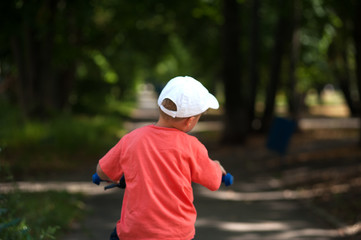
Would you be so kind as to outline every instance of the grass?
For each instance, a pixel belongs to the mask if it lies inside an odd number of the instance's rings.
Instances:
[[[37,119],[23,119],[18,111],[13,107],[7,106],[0,102],[0,109],[2,113],[0,120],[0,182],[11,182],[19,180],[40,179],[47,179],[50,174],[57,172],[61,174],[80,169],[87,165],[93,160],[94,167],[98,159],[125,134],[122,119],[114,115],[100,115],[96,116],[82,115],[71,115],[63,114],[47,120]],[[75,221],[80,220],[85,213],[84,206],[84,196],[80,194],[73,194],[65,192],[49,191],[33,193],[15,191],[11,193],[0,194],[0,240],[39,240],[57,239]],[[121,109],[118,111],[129,111],[129,109]]]
[[[24,122],[17,118],[12,120],[8,119],[5,125],[0,125],[0,160],[11,169],[16,178],[25,175],[37,175],[49,171],[64,171],[80,167],[92,159],[95,160],[106,152],[125,133],[122,127],[122,120],[113,116],[68,116],[64,115],[47,121],[35,120],[31,120]]]
[[[0,240],[10,239],[15,240],[20,240],[24,239],[29,240],[54,239],[69,228],[72,222],[80,219],[84,213],[84,207],[83,196],[79,194],[72,194],[65,192],[60,192],[50,191],[38,193],[27,193],[14,191],[16,192],[0,195],[0,201],[1,205],[0,214],[1,221],[0,226]]]
[[[44,147],[50,148],[55,151],[72,153],[78,149],[87,147],[91,150],[98,149],[109,143],[116,136],[121,134],[122,121],[113,117],[98,116],[94,117],[80,116],[59,116],[59,117],[46,121],[32,120],[24,122],[13,122],[13,124],[8,124],[2,131],[3,138],[2,143],[3,146],[11,148],[25,148],[34,152],[47,150]]]
[[[17,189],[16,183],[14,183],[14,190],[4,193],[0,193],[0,240],[45,240],[56,239],[71,226],[72,223],[81,219],[85,213],[84,195],[80,194],[74,194],[63,191],[48,191],[32,193],[30,192],[22,192]],[[1,163],[0,170],[1,182],[12,182],[14,179],[8,167],[4,167]]]

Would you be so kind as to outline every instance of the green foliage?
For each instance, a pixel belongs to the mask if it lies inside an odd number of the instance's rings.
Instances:
[[[122,125],[122,119],[117,116],[97,115],[99,116],[73,115],[60,115],[48,120],[35,119],[23,121],[20,113],[10,106],[6,107],[4,105],[1,109],[5,116],[0,119],[0,157],[1,161],[9,165],[14,172],[16,176],[26,173],[30,173],[35,174],[48,171],[55,172],[75,168],[87,161],[91,160],[95,160],[107,151],[124,133]],[[124,112],[129,111],[128,107],[119,105],[113,103],[119,112]]]
[[[33,120],[24,122],[20,122],[13,124],[9,124],[2,129],[2,144],[9,148],[19,149],[22,148],[34,152],[41,151],[48,152],[49,150],[59,152],[65,152],[70,154],[79,149],[83,149],[92,152],[96,151],[113,141],[115,137],[119,136],[121,131],[121,120],[114,117],[98,116],[93,117],[81,116],[60,116],[51,120],[44,122],[40,120]],[[98,142],[100,138],[102,141]]]
[[[48,1],[44,0],[32,1],[1,1],[0,6],[0,24],[2,31],[0,38],[0,95],[21,109],[23,115],[29,118],[50,118],[55,114],[71,113],[89,115],[119,114],[118,102],[134,100],[135,92],[138,84],[144,82],[153,83],[158,90],[171,78],[177,75],[190,75],[200,80],[212,92],[221,97],[224,90],[222,68],[226,57],[222,55],[223,36],[222,32],[224,21],[223,0],[192,0],[174,1],[158,0],[120,1],[112,0],[96,1],[76,0]],[[232,84],[241,86],[236,89],[241,97],[239,105],[245,106],[253,101],[253,84],[257,95],[264,95],[269,84],[273,58],[276,54],[273,49],[277,40],[277,24],[279,16],[287,15],[288,21],[283,21],[284,39],[280,81],[277,91],[288,92],[294,75],[296,80],[294,92],[302,97],[310,88],[320,89],[326,84],[338,85],[341,77],[349,78],[355,100],[359,95],[355,79],[356,65],[353,38],[353,21],[355,1],[319,0],[306,1],[302,0],[290,1],[283,5],[281,1],[258,1],[259,7],[253,15],[253,0],[238,0],[239,14],[239,33],[240,58],[237,64],[241,75],[240,79],[232,79]],[[28,126],[21,125],[16,138],[23,134],[31,142],[47,141],[65,143],[60,139],[49,136],[42,131],[52,131],[49,126],[43,126],[43,122],[36,121]],[[85,134],[87,139],[94,139],[94,136],[88,136],[83,126],[90,122],[81,118],[76,134]],[[250,76],[254,75],[251,69],[252,59],[257,60],[256,72],[259,78],[248,81]],[[258,35],[256,50],[251,43],[251,36]],[[296,25],[298,39],[292,40],[292,30]],[[63,130],[60,121],[54,122],[50,120],[51,124]],[[290,59],[290,49],[295,49],[294,60]],[[259,27],[254,27],[254,22],[258,22]],[[79,123],[70,123],[72,128]],[[64,122],[70,122],[62,117]]]
[[[160,84],[177,75],[208,76],[203,78],[209,82],[213,81],[220,63],[218,55],[219,39],[219,27],[221,23],[220,0],[204,1],[185,1],[179,2],[160,0],[154,2],[144,1],[129,2],[125,1],[86,1],[82,0],[50,2],[41,0],[39,1],[8,1],[0,4],[2,24],[6,22],[0,40],[0,74],[2,78],[22,79],[30,87],[23,89],[23,100],[14,93],[12,101],[33,114],[38,115],[37,109],[44,111],[62,111],[70,109],[76,112],[94,113],[101,111],[107,103],[109,96],[121,100],[130,96],[139,82],[149,81]],[[41,96],[47,96],[52,102],[47,102]],[[6,94],[13,94],[16,89],[10,89]],[[32,51],[43,53],[37,57]],[[17,56],[14,50],[20,51]]]
[[[69,227],[71,222],[77,219],[80,219],[84,210],[83,197],[79,194],[71,194],[63,192],[22,193],[24,192],[14,192],[0,195],[0,202],[2,207],[0,210],[1,223],[0,224],[0,240],[5,240],[9,239],[16,240],[46,240],[57,239],[56,236]]]
[[[81,219],[84,213],[84,196],[80,194],[72,194],[65,192],[50,191],[37,193],[21,192],[17,190],[16,182],[14,184],[12,174],[7,166],[0,162],[0,181],[13,183],[13,190],[0,193],[0,240],[49,240],[56,239],[59,234],[69,228],[71,223]]]

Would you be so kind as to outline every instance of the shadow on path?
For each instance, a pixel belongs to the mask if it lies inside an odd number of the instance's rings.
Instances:
[[[211,158],[221,160],[227,170],[235,176],[235,184],[227,188],[223,186],[216,192],[211,192],[199,185],[194,185],[195,203],[198,214],[196,225],[196,240],[264,240],[301,239],[316,240],[339,239],[340,229],[333,228],[317,215],[306,205],[299,201],[299,196],[291,195],[296,193],[283,190],[279,178],[270,176],[266,166],[262,166],[263,160],[269,156],[265,149],[258,144],[239,148],[211,146],[210,153]],[[122,194],[122,190],[114,189],[106,192],[97,191],[88,195],[86,205],[89,212],[84,221],[73,226],[72,230],[64,236],[63,240],[74,240],[109,239],[109,235],[114,227],[120,213]],[[141,106],[133,113],[138,121],[126,124],[129,130],[155,121],[156,111],[155,96],[150,89],[144,88],[139,102]],[[213,122],[207,126],[213,130],[219,130],[221,127],[220,123]],[[147,122],[139,121],[143,117]],[[88,172],[90,176],[94,172]]]

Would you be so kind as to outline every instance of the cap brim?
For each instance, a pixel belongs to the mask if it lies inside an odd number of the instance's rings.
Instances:
[[[213,95],[209,93],[208,100],[209,108],[216,109],[220,108],[219,107],[219,103],[215,96],[213,96]]]

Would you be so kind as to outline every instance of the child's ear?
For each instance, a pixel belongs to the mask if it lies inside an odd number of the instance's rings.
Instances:
[[[191,116],[193,117],[186,118],[185,121],[185,125],[188,127],[191,125],[195,118],[196,117]]]

